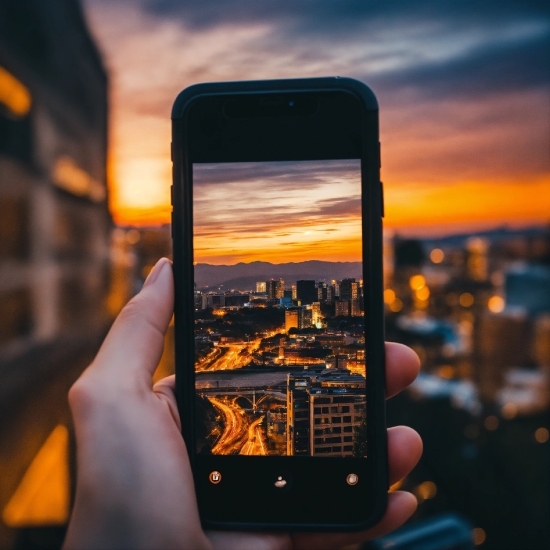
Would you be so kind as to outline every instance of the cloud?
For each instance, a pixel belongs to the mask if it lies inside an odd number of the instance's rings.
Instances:
[[[550,171],[548,156],[550,145],[550,6],[547,1],[395,0],[200,0],[83,0],[93,27],[104,51],[112,74],[112,139],[116,181],[115,208],[143,205],[157,212],[162,207],[162,221],[168,221],[169,157],[170,126],[169,111],[178,91],[197,81],[209,81],[316,76],[334,74],[356,77],[368,83],[377,94],[381,108],[382,174],[388,190],[418,185],[450,186],[465,180],[497,189],[501,181],[541,181]],[[293,192],[294,178],[299,177],[304,188],[315,189],[324,181],[315,174],[305,177],[296,167],[284,175],[280,174],[272,194]],[[258,172],[242,173],[243,182],[255,184]],[[211,173],[212,184],[223,180],[223,173]],[[145,161],[152,167],[146,174],[141,167]],[[519,216],[521,212],[512,211],[510,217]],[[411,210],[423,205],[411,203]]]

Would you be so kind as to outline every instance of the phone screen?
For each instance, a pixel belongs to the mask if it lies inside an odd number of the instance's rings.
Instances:
[[[195,451],[197,455],[243,455],[261,457],[366,457],[367,447],[365,334],[365,290],[363,280],[361,159],[349,159],[252,162],[193,163],[193,198],[194,332],[195,352]],[[357,483],[357,475],[351,473],[347,484]],[[282,475],[273,483],[287,483]]]

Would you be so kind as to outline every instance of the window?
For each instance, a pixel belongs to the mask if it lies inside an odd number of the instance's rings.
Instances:
[[[351,423],[352,419],[351,421],[352,417],[350,416],[344,416],[343,418],[343,422],[347,423]]]
[[[32,307],[31,294],[29,289],[25,288],[16,290],[0,292],[0,344],[7,343],[21,337],[29,336],[32,329]]]
[[[336,424],[340,424],[341,422],[341,417],[334,417],[333,415],[332,419],[331,417],[332,423]]]
[[[353,439],[352,436],[344,436],[343,441],[346,442],[352,442]]]
[[[353,432],[353,427],[351,426],[344,426],[343,429],[344,432],[347,433]]]

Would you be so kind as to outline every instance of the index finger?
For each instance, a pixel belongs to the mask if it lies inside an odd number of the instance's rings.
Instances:
[[[417,354],[410,348],[402,344],[390,342],[386,342],[385,346],[386,356],[386,397],[389,398],[395,395],[412,383],[418,374],[420,367],[420,361]]]

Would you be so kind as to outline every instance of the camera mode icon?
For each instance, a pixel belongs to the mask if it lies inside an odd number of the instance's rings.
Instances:
[[[359,479],[358,475],[354,473],[350,473],[347,477],[346,479],[347,483],[351,486],[355,485],[358,483]]]
[[[217,484],[221,482],[222,477],[219,471],[212,471],[209,475],[209,479],[212,484]]]

